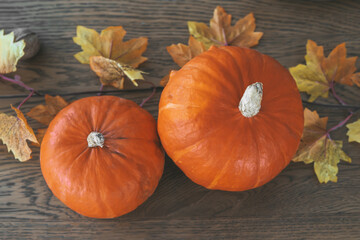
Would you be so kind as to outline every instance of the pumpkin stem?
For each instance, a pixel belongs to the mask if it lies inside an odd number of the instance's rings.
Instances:
[[[239,105],[239,109],[243,116],[249,118],[254,116],[260,111],[262,98],[263,94],[263,84],[260,82],[256,82],[256,83],[249,85],[246,89],[240,101]]]
[[[104,137],[101,133],[93,131],[93,132],[90,133],[87,138],[88,146],[89,147],[99,147],[103,148],[104,144]]]

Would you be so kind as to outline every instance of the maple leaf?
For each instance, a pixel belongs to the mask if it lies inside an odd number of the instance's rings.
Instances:
[[[235,25],[231,26],[231,20],[232,16],[226,13],[222,7],[218,6],[214,9],[213,17],[210,21],[210,28],[204,23],[202,23],[191,21],[188,22],[188,27],[190,34],[203,43],[207,50],[212,45],[222,46],[227,45],[237,46],[244,47],[251,47],[257,45],[259,41],[263,34],[262,32],[254,32],[256,27],[255,23],[255,19],[252,12],[242,19],[238,20]]]
[[[31,159],[31,150],[27,144],[27,140],[32,141],[30,142],[38,143],[36,137],[32,128],[28,124],[26,119],[20,110],[11,106],[11,108],[17,113],[17,117],[3,113],[0,113],[0,140],[2,140],[3,144],[6,144],[9,152],[11,151],[14,155],[15,159],[17,159],[22,162]]]
[[[25,41],[23,40],[14,43],[14,34],[12,31],[10,34],[4,35],[4,30],[0,30],[0,74],[4,74],[17,71],[16,67],[18,60],[24,55]]]
[[[41,143],[43,139],[46,132],[47,128],[43,128],[41,129],[37,129],[37,131],[36,136],[39,143]],[[38,147],[40,144],[37,144]]]
[[[337,182],[337,178],[338,168],[337,164],[342,160],[351,163],[351,158],[344,153],[342,149],[342,141],[338,141],[330,139],[326,129],[327,122],[328,118],[326,117],[320,118],[316,111],[312,112],[309,109],[305,108],[304,113],[304,129],[303,134],[298,151],[293,159],[294,162],[298,162],[302,161],[307,164],[314,162],[314,169],[320,183],[326,183],[329,181]]]
[[[170,77],[170,73],[168,74],[161,79],[159,83],[161,86],[165,87],[169,81]]]
[[[359,73],[354,73],[356,70],[355,62],[356,64],[357,57],[346,58],[346,50],[345,43],[340,44],[334,48],[327,58],[324,57],[323,47],[317,45],[313,40],[308,40],[306,47],[307,53],[305,57],[306,65],[302,64],[289,68],[290,72],[295,80],[299,90],[308,93],[310,96],[309,101],[311,102],[315,101],[319,96],[327,98],[329,90],[334,83],[346,84],[352,86],[354,83],[360,87],[360,77]]]
[[[30,117],[45,125],[49,125],[52,120],[60,110],[67,106],[69,103],[59,96],[54,97],[47,94],[45,96],[45,101],[46,105],[44,105],[40,104],[31,109],[26,115]],[[47,129],[48,128],[44,128],[42,129],[38,129],[37,132],[36,136],[38,140],[39,143],[41,143]],[[38,146],[40,145],[38,144],[34,144]]]
[[[68,104],[62,97],[58,96],[53,97],[47,94],[45,96],[45,101],[46,105],[42,105],[42,104],[36,106],[30,110],[26,115],[30,117],[45,125],[49,125],[52,120],[60,110],[67,106]]]
[[[136,80],[144,80],[142,75],[142,71],[135,69],[130,66],[123,65],[113,60],[99,56],[94,56],[90,58],[90,64],[91,68],[100,78],[101,83],[104,85],[110,85],[116,88],[120,89],[124,89],[124,79],[126,75],[129,78],[135,86],[138,86]]]
[[[123,42],[126,31],[121,26],[113,27],[109,27],[103,30],[99,33],[92,29],[87,28],[83,26],[77,26],[77,36],[72,39],[76,44],[80,45],[83,51],[74,55],[78,61],[84,64],[89,64],[90,58],[92,56],[102,56],[106,58],[111,59],[123,65],[128,65],[134,68],[136,68],[142,63],[146,61],[146,57],[141,56],[147,47],[148,39],[144,37],[142,37]]]
[[[180,43],[178,44],[173,44],[169,46],[166,48],[168,52],[171,56],[174,62],[178,64],[181,67],[190,60],[201,53],[206,51],[204,44],[201,42],[196,40],[194,37],[190,36],[188,42],[188,46]]]
[[[206,51],[206,49],[203,43],[199,41],[197,41],[194,37],[190,36],[188,42],[188,46],[180,43],[178,44],[173,44],[169,46],[166,48],[168,52],[171,56],[174,62],[178,64],[181,68],[184,65],[193,58],[201,53]],[[160,81],[160,85],[165,87],[169,80],[170,74],[169,72],[169,74],[163,77]]]
[[[360,119],[358,119],[358,120],[345,126],[349,129],[347,133],[347,136],[349,136],[348,142],[356,142],[360,143]]]

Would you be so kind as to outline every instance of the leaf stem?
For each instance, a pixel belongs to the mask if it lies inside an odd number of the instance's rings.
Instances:
[[[342,98],[338,96],[336,92],[334,87],[335,83],[336,82],[332,81],[330,83],[330,88],[333,95],[336,99],[341,105],[347,105],[346,102],[341,99]]]
[[[155,95],[156,91],[156,85],[153,83],[149,81],[145,81],[143,82],[151,85],[153,90],[151,94],[147,98],[143,99],[143,100],[139,105],[140,107],[144,107],[142,106]]]
[[[101,96],[103,91],[104,86],[105,85],[101,84],[99,91],[97,95],[100,96]]]
[[[30,99],[35,92],[33,89],[28,96],[18,105],[17,109],[20,109],[23,104],[29,99]]]
[[[14,79],[7,77],[1,74],[0,73],[0,77],[4,80],[12,83],[22,87],[31,92],[29,94],[18,106],[17,109],[20,109],[23,104],[32,97],[35,92],[38,95],[42,95],[36,91],[32,88],[28,86],[24,83],[21,81],[21,77],[19,75],[15,75]]]
[[[32,88],[28,86],[24,83],[22,82],[20,77],[19,75],[15,75],[14,79],[7,77],[1,74],[0,73],[0,78],[2,78],[4,80],[12,83],[22,87],[31,92],[32,91],[34,91],[35,94],[40,95],[42,95],[36,91]]]
[[[327,134],[328,134],[333,131],[341,127],[348,122],[348,121],[354,114],[352,111],[347,117],[336,125],[331,128],[328,131],[327,129]]]

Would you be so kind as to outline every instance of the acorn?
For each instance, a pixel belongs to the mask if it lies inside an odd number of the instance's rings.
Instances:
[[[26,60],[31,58],[35,56],[38,52],[40,48],[40,42],[36,33],[33,32],[28,29],[24,28],[18,28],[13,30],[15,38],[15,42],[16,41],[24,40],[26,44],[25,46],[23,58],[22,56],[21,60]]]

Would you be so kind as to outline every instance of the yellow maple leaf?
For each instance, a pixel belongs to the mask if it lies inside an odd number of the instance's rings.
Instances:
[[[127,76],[132,82],[135,86],[139,86],[136,80],[144,80],[142,75],[142,71],[135,69],[130,66],[123,65],[113,60],[100,56],[92,56],[90,59],[90,64],[91,68],[100,78],[101,83],[104,85],[110,85],[116,88],[120,89],[124,89],[124,77]]]
[[[25,41],[23,40],[14,43],[14,34],[12,31],[10,34],[4,35],[4,30],[0,30],[0,74],[4,74],[17,71],[16,67],[18,60],[24,55]]]
[[[251,47],[257,45],[259,41],[263,34],[262,32],[254,32],[256,27],[255,23],[255,19],[252,12],[242,19],[238,20],[235,25],[231,26],[231,20],[232,16],[226,13],[222,7],[218,6],[214,9],[213,17],[210,21],[210,28],[204,23],[202,23],[191,21],[188,22],[188,27],[190,34],[203,43],[207,50],[212,45],[222,46],[227,45],[237,46],[244,47]]]
[[[9,152],[12,151],[15,158],[22,162],[31,159],[31,150],[27,144],[27,140],[32,141],[30,142],[38,143],[36,137],[32,128],[28,124],[26,119],[20,110],[11,106],[16,113],[17,117],[9,115],[4,113],[0,113],[0,140],[2,140],[3,144],[6,144]]]
[[[294,162],[298,162],[302,161],[307,164],[314,162],[314,169],[320,183],[326,183],[329,181],[337,182],[338,164],[341,160],[351,163],[351,159],[342,149],[342,141],[338,141],[330,139],[326,131],[327,117],[320,118],[316,111],[311,112],[309,109],[305,108],[304,113],[304,129],[303,134],[298,151],[293,159]]]
[[[295,80],[299,90],[308,93],[310,96],[309,101],[311,102],[315,101],[319,96],[327,98],[330,87],[336,82],[342,84],[351,85],[356,84],[360,87],[360,76],[355,73],[356,69],[355,62],[356,64],[357,57],[346,58],[346,50],[345,43],[340,44],[334,48],[327,58],[324,57],[323,47],[317,45],[313,40],[308,40],[306,47],[307,53],[305,57],[306,65],[302,64],[289,68],[290,72]]]
[[[136,68],[148,58],[141,56],[147,48],[148,38],[142,37],[123,42],[126,31],[121,26],[113,27],[109,27],[103,30],[99,33],[92,29],[87,28],[83,26],[77,26],[77,36],[72,39],[76,44],[80,45],[83,51],[74,55],[78,61],[84,64],[89,64],[90,58],[92,56],[102,56],[106,58],[111,59],[124,65],[128,65],[134,68]]]
[[[356,142],[360,143],[360,119],[358,119],[358,120],[352,123],[346,125],[346,126],[349,130],[348,129],[347,136],[349,137],[348,141],[351,142]]]

